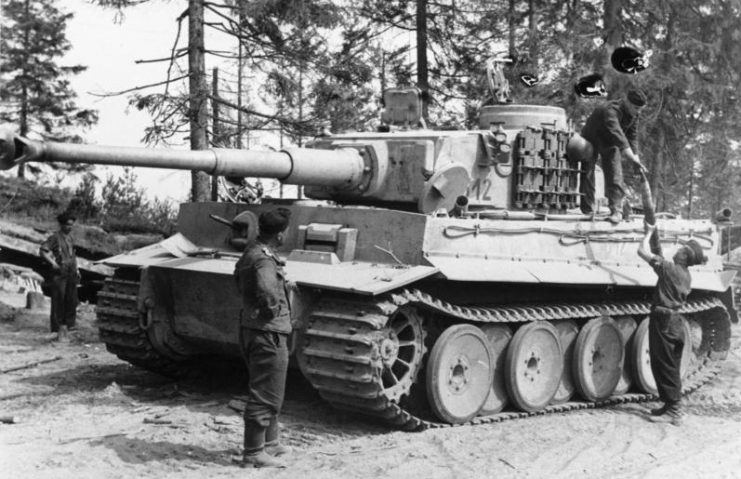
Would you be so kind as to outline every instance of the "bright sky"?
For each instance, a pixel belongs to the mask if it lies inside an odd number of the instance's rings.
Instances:
[[[64,11],[73,13],[74,17],[68,22],[67,37],[73,47],[62,63],[87,65],[88,69],[70,80],[79,97],[78,103],[82,106],[98,109],[100,118],[97,125],[83,134],[87,142],[115,146],[143,146],[144,128],[150,124],[150,115],[128,106],[128,95],[101,98],[92,94],[116,92],[162,81],[166,78],[168,61],[136,64],[137,60],[168,58],[177,32],[177,18],[187,7],[187,2],[155,0],[124,10],[124,17],[119,19],[115,10],[101,8],[84,0],[60,0],[59,7]],[[159,169],[139,168],[134,171],[150,196],[180,202],[186,199],[190,190],[190,172]],[[208,35],[206,45],[211,48],[230,49],[223,36]],[[187,45],[187,18],[180,34],[180,46]],[[207,57],[207,71],[214,67]],[[145,92],[162,91],[162,87],[156,87]],[[98,175],[104,180],[107,172]]]

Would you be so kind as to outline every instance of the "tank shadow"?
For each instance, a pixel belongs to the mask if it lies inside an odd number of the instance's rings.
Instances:
[[[182,444],[165,441],[150,441],[125,435],[112,435],[90,441],[90,447],[102,446],[114,451],[123,462],[131,464],[142,464],[152,462],[170,462],[177,463],[189,468],[200,464],[206,466],[214,465],[234,467],[230,460],[230,454],[234,453],[234,449],[212,450],[191,444]]]
[[[205,413],[224,421],[235,433],[240,434],[242,425],[241,415],[228,407],[230,401],[246,394],[247,376],[244,366],[238,361],[220,361],[203,364],[203,372],[185,380],[175,380],[122,363],[105,365],[87,364],[21,378],[13,382],[32,386],[17,395],[27,395],[36,402],[43,401],[43,396],[54,394],[68,403],[102,406],[113,406],[133,410],[152,410],[165,411],[169,408],[184,408],[193,413]],[[289,444],[299,447],[312,444],[328,437],[345,438],[394,432],[392,428],[365,417],[336,410],[323,400],[298,370],[291,369],[288,374],[285,403],[280,415],[280,422]]]
[[[610,408],[621,413],[626,414],[632,415],[642,419],[650,422],[650,418],[652,417],[651,412],[650,413],[652,407],[657,407],[659,403],[643,403],[641,404],[625,404],[617,406]]]

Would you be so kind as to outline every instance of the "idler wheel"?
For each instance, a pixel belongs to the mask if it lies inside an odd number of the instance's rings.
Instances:
[[[575,389],[571,365],[573,360],[573,356],[574,346],[579,332],[579,328],[574,320],[563,320],[552,323],[557,329],[562,349],[562,353],[564,367],[558,389],[551,402],[556,404],[560,404],[569,401],[575,392]]]
[[[631,349],[631,344],[633,340],[633,334],[635,333],[637,326],[636,320],[629,316],[622,316],[614,319],[616,325],[622,334],[624,346],[624,362],[620,379],[613,394],[620,395],[627,393],[632,385],[632,367],[631,365],[632,357],[630,353]]]
[[[544,408],[552,400],[559,386],[563,369],[563,355],[558,332],[554,326],[544,321],[535,321],[520,327],[513,337],[508,348],[506,360],[507,386],[510,398],[519,409],[529,412],[533,412]]]
[[[582,397],[591,401],[598,401],[608,398],[614,391],[622,375],[624,347],[622,334],[613,321],[609,317],[592,318],[581,330],[577,338],[574,354],[573,371],[576,388]]]
[[[421,362],[426,350],[424,345],[425,333],[420,315],[412,308],[402,308],[390,319],[387,325],[382,331],[382,336],[378,344],[378,349],[382,367],[381,379],[383,386],[383,393],[386,398],[393,401],[397,401],[404,395],[408,393],[413,382],[416,378]]]
[[[640,322],[635,332],[632,344],[630,348],[630,357],[631,355],[630,365],[632,369],[632,376],[638,389],[644,393],[653,394],[657,394],[657,390],[651,367],[648,332],[649,318],[647,317]]]
[[[453,424],[465,423],[478,414],[484,404],[491,389],[492,372],[494,368],[493,355],[486,335],[477,327],[465,324],[460,324],[448,327],[436,341],[429,356],[426,373],[426,386],[430,405],[435,415],[442,421]]]
[[[512,337],[512,332],[508,326],[500,324],[486,324],[481,326],[481,329],[487,337],[492,354],[492,363],[494,366],[492,370],[492,383],[490,392],[479,414],[482,415],[490,415],[499,412],[506,406],[509,401],[505,383],[505,368],[507,347]]]

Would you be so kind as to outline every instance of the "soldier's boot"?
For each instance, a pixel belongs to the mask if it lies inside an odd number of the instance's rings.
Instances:
[[[57,334],[57,339],[61,342],[68,342],[69,340],[68,330],[66,325],[61,325]]]
[[[663,415],[666,411],[668,409],[669,405],[668,403],[664,403],[661,407],[657,408],[652,408],[650,412],[652,416],[659,416]]]
[[[272,456],[265,451],[265,435],[266,429],[255,425],[246,425],[244,433],[244,450],[241,465],[243,467],[268,468],[266,467],[282,468],[286,465],[279,459]]]
[[[616,211],[610,214],[607,218],[608,221],[614,225],[615,225],[619,224],[622,220],[622,215],[620,212]]]
[[[274,417],[271,421],[265,433],[265,450],[273,456],[278,457],[291,453],[291,447],[281,444],[279,440],[279,427],[277,417]]]
[[[623,199],[622,210],[622,218],[627,221],[631,219],[632,211],[632,207],[630,203],[627,199]]]
[[[682,412],[681,404],[678,400],[677,402],[668,403],[665,405],[665,409],[663,413],[655,416],[650,419],[654,422],[668,423],[676,426],[681,426],[683,413]]]

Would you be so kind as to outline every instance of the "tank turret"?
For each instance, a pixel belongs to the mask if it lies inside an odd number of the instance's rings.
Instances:
[[[275,178],[287,184],[305,185],[306,197],[333,200],[339,203],[388,207],[425,213],[453,209],[459,195],[468,197],[470,210],[543,208],[552,212],[575,207],[578,203],[577,179],[578,163],[568,161],[565,148],[569,138],[564,109],[529,105],[494,105],[485,108],[482,118],[487,128],[471,131],[437,131],[426,129],[398,128],[389,132],[349,133],[317,138],[304,148],[293,148],[282,151],[252,151],[215,148],[201,151],[101,146],[35,141],[5,133],[0,136],[0,168],[7,169],[27,161],[48,161],[195,170],[228,177],[252,177]],[[408,124],[409,118],[407,107],[403,119]]]

